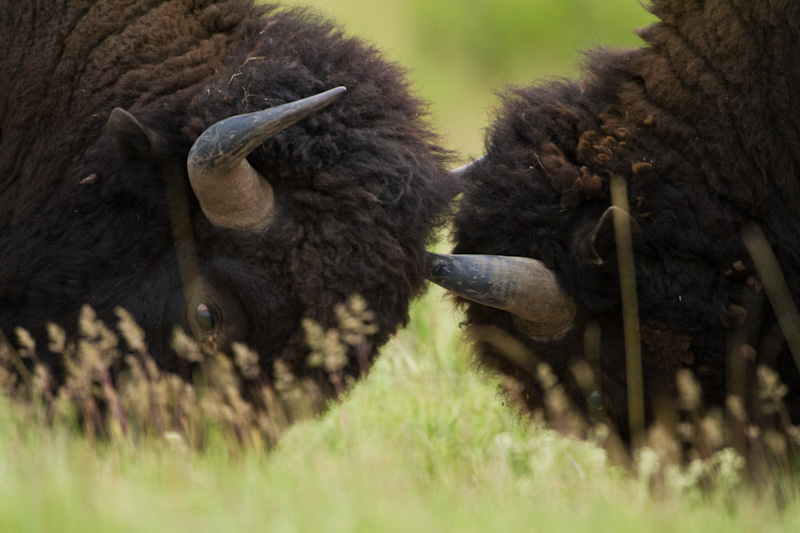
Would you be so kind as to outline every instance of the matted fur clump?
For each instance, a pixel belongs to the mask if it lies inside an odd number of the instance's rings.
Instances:
[[[598,50],[589,54],[585,73],[580,82],[553,82],[508,90],[487,137],[486,156],[467,170],[468,190],[455,221],[455,253],[518,256],[538,259],[555,274],[559,287],[578,304],[573,327],[549,340],[531,333],[530,324],[506,311],[470,302],[466,311],[483,362],[516,379],[519,394],[531,409],[543,405],[536,362],[548,362],[586,410],[602,409],[624,434],[627,430],[626,377],[618,268],[613,228],[600,219],[611,204],[609,181],[613,174],[625,180],[633,227],[645,396],[648,418],[653,417],[658,398],[673,396],[676,370],[689,369],[699,378],[707,405],[723,405],[730,392],[757,389],[755,364],[776,368],[789,391],[785,399],[795,423],[800,422],[800,377],[762,283],[742,236],[760,226],[773,249],[795,303],[800,303],[800,95],[800,3],[788,0],[655,0],[649,8],[660,20],[639,33],[648,45],[635,50]],[[575,360],[596,357],[596,389],[581,386],[569,370]],[[503,336],[522,342],[528,355],[511,357]],[[599,342],[593,331],[592,322],[600,325]]]
[[[323,368],[310,368],[303,321],[324,329],[337,326],[336,307],[358,294],[374,315],[364,341],[347,353],[343,372],[355,377],[367,370],[379,347],[408,319],[409,302],[422,291],[426,271],[425,248],[456,188],[444,169],[449,160],[424,120],[425,107],[410,91],[404,72],[358,39],[346,37],[335,25],[311,12],[239,0],[73,0],[67,1],[19,0],[0,7],[0,222],[0,327],[13,342],[15,328],[24,327],[32,332],[40,355],[58,368],[58,358],[47,354],[46,322],[58,323],[74,336],[81,306],[88,303],[107,324],[116,323],[115,307],[126,308],[144,329],[149,349],[162,368],[189,373],[170,345],[176,324],[213,349],[227,351],[237,341],[257,350],[265,380],[272,378],[276,359],[297,376],[316,378],[325,395],[333,394]],[[187,178],[187,153],[205,129],[225,118],[290,103],[339,86],[348,88],[335,102],[275,134],[248,154],[247,162],[271,187],[275,207],[266,229],[242,230],[210,224]],[[221,187],[208,201],[230,192]]]

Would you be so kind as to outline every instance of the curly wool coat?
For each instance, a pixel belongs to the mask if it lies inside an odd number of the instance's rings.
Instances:
[[[150,350],[163,368],[174,369],[178,363],[169,346],[171,331],[194,310],[185,308],[165,189],[163,167],[139,155],[134,138],[115,146],[106,124],[114,107],[124,108],[161,139],[160,150],[183,168],[192,233],[204,289],[222,339],[245,342],[260,353],[263,370],[269,374],[279,356],[300,376],[315,372],[306,368],[307,351],[300,320],[309,317],[324,327],[336,326],[335,305],[359,293],[374,313],[378,332],[370,336],[359,365],[353,353],[346,370],[357,376],[394,331],[408,320],[409,301],[422,291],[426,271],[425,246],[456,188],[444,169],[449,159],[426,124],[424,105],[412,94],[400,68],[382,59],[377,51],[310,11],[255,4],[250,0],[21,0],[0,5],[0,202],[0,326],[10,336],[18,325],[30,329],[45,347],[45,322],[55,322],[74,332],[80,305],[90,303],[102,318],[113,323],[115,306],[127,308],[145,330]],[[185,178],[187,152],[206,127],[224,118],[296,100],[342,85],[349,91],[328,107],[279,133],[247,156],[250,163],[274,188],[278,213],[266,232],[243,232],[212,226],[205,218]]]
[[[542,404],[534,365],[509,359],[496,338],[485,337],[492,325],[524,343],[530,353],[552,364],[561,377],[577,389],[567,367],[584,354],[584,327],[591,319],[601,326],[599,368],[604,407],[622,431],[628,426],[619,278],[615,253],[608,253],[601,265],[593,260],[589,237],[610,204],[609,177],[614,174],[626,179],[631,214],[642,232],[635,248],[646,402],[651,416],[655,397],[673,392],[675,370],[689,367],[699,378],[707,403],[722,405],[731,384],[728,378],[729,354],[775,367],[791,390],[787,399],[794,421],[800,420],[800,376],[787,348],[741,235],[754,224],[763,228],[787,280],[793,300],[800,304],[800,90],[800,4],[790,0],[654,0],[649,8],[660,20],[639,33],[648,45],[636,50],[598,50],[591,54],[581,83],[555,82],[507,91],[497,118],[488,131],[486,156],[468,170],[469,188],[455,221],[455,252],[535,257],[554,270],[562,288],[577,301],[582,311],[574,332],[557,342],[536,343],[507,312],[469,303],[467,320],[478,339],[478,352],[484,362],[518,379],[524,400],[531,409]],[[755,381],[751,367],[747,380]]]

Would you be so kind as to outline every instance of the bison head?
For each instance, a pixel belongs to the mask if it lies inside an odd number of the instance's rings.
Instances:
[[[63,9],[36,7],[28,0],[4,8],[0,31],[4,75],[0,85],[0,253],[0,327],[9,334],[19,325],[30,330],[45,353],[47,321],[59,324],[74,334],[80,307],[88,303],[109,323],[115,322],[114,308],[125,307],[145,330],[150,351],[163,368],[179,371],[182,364],[169,344],[176,325],[213,349],[226,350],[239,341],[258,352],[263,372],[271,376],[278,358],[299,376],[317,376],[322,371],[309,368],[303,321],[329,328],[338,324],[337,307],[355,295],[361,296],[374,316],[364,343],[347,353],[344,371],[355,377],[367,369],[379,348],[408,318],[409,301],[422,291],[427,267],[424,250],[457,188],[444,169],[450,159],[424,121],[424,105],[411,93],[403,71],[371,48],[313,13],[240,0],[202,1],[151,0],[135,3],[76,0]]]
[[[753,224],[762,227],[788,283],[788,301],[800,302],[800,225],[794,213],[798,195],[798,91],[773,89],[794,86],[800,77],[796,29],[800,10],[793,2],[681,1],[653,0],[650,10],[662,20],[639,32],[648,44],[637,50],[601,50],[590,53],[581,83],[555,82],[508,90],[487,136],[487,155],[463,171],[468,183],[454,226],[455,257],[432,257],[433,280],[454,292],[467,309],[467,320],[481,362],[500,370],[527,408],[539,409],[550,377],[541,375],[539,362],[546,362],[587,415],[598,411],[625,434],[630,408],[617,244],[610,182],[616,177],[628,185],[625,200],[634,231],[634,260],[638,299],[644,410],[651,421],[663,405],[675,406],[677,371],[690,369],[702,386],[704,404],[724,408],[728,394],[744,395],[752,417],[761,417],[755,365],[771,365],[789,387],[784,402],[794,421],[800,420],[800,375],[784,338],[795,334],[781,326],[761,286],[766,283],[743,239]],[[588,362],[594,373],[581,372],[581,360]]]

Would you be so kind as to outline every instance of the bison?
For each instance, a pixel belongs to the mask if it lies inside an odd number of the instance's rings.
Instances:
[[[639,33],[647,46],[631,50],[602,49],[589,53],[581,82],[556,81],[506,90],[497,118],[487,132],[486,155],[463,170],[469,184],[454,223],[455,256],[432,256],[433,280],[455,292],[466,309],[467,323],[475,339],[479,360],[509,377],[526,407],[541,407],[543,391],[538,362],[546,361],[587,414],[602,410],[627,439],[629,410],[615,214],[609,182],[618,179],[627,186],[628,224],[633,230],[633,251],[638,298],[642,376],[645,418],[652,421],[661,402],[675,393],[675,373],[689,368],[702,386],[704,403],[724,407],[728,394],[757,388],[755,365],[772,366],[790,390],[784,400],[793,421],[800,422],[800,376],[785,339],[794,333],[778,326],[784,312],[776,312],[761,286],[770,281],[758,270],[746,244],[763,231],[785,276],[791,300],[800,304],[800,106],[800,3],[789,0],[653,0],[649,9],[659,20]],[[584,356],[594,368],[594,384],[577,378],[569,369]]]
[[[42,358],[58,369],[58,356],[47,353],[46,323],[58,323],[74,338],[81,306],[88,303],[105,322],[114,324],[116,307],[127,308],[145,332],[150,352],[161,369],[186,372],[170,343],[176,324],[211,350],[227,351],[237,341],[258,352],[260,368],[268,378],[279,358],[297,376],[311,377],[330,389],[320,369],[309,368],[303,321],[310,320],[325,328],[337,325],[336,306],[357,293],[375,314],[365,342],[348,352],[344,373],[357,377],[368,368],[379,347],[408,319],[409,302],[423,290],[427,268],[425,248],[457,188],[445,169],[450,158],[426,123],[424,105],[412,92],[401,68],[383,59],[377,51],[308,10],[256,4],[251,0],[20,0],[0,5],[0,284],[0,326],[10,340],[19,326],[31,332]]]

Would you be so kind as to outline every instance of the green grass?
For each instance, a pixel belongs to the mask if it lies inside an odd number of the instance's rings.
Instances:
[[[63,427],[42,427],[8,404],[0,406],[0,532],[79,531],[441,531],[590,531],[594,532],[800,531],[800,506],[792,501],[779,510],[771,492],[739,487],[734,481],[721,481],[719,491],[703,492],[689,473],[673,471],[662,490],[650,491],[649,484],[610,462],[604,452],[590,443],[571,441],[520,419],[497,392],[497,382],[470,369],[468,349],[459,338],[458,318],[437,288],[413,307],[412,323],[387,347],[368,378],[320,418],[297,424],[285,435],[276,451],[231,448],[225,435],[212,436],[203,452],[190,449],[178,438],[168,435],[94,443]],[[313,0],[346,25],[350,34],[364,36],[409,68],[416,88],[431,104],[432,118],[449,147],[466,157],[479,155],[489,110],[497,101],[491,92],[507,83],[528,83],[538,78],[576,74],[581,50],[595,43],[631,46],[638,42],[631,30],[651,20],[635,0],[493,0],[386,0],[377,11],[375,0]]]
[[[440,291],[436,290],[415,305],[411,327],[394,340],[369,377],[323,417],[298,424],[285,435],[277,451],[231,449],[223,435],[213,438],[205,451],[192,451],[175,438],[151,438],[137,444],[125,439],[95,445],[62,429],[41,428],[19,418],[15,409],[0,408],[0,531],[383,531],[664,531],[797,531],[800,526],[800,508],[794,503],[780,511],[770,496],[735,490],[704,493],[692,483],[681,490],[677,481],[659,495],[621,468],[610,463],[603,452],[590,443],[571,441],[518,419],[497,393],[496,383],[471,371],[457,329]]]

